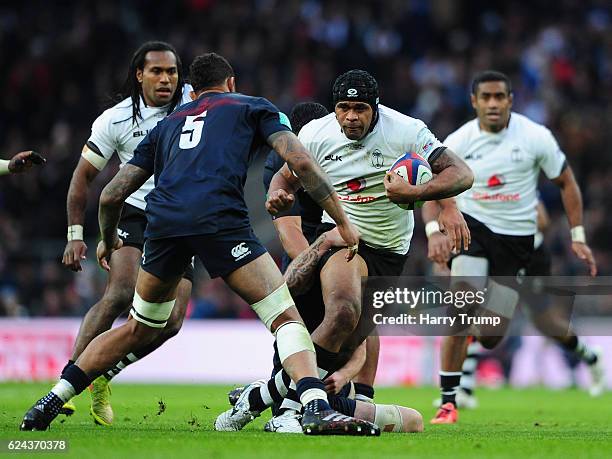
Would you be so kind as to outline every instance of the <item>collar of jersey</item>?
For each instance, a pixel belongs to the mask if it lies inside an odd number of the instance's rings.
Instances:
[[[169,103],[163,106],[158,106],[154,107],[152,106],[148,106],[144,100],[144,99],[141,95],[140,100],[140,109],[147,109],[158,110],[163,111],[161,110],[166,110],[170,107],[171,103]]]

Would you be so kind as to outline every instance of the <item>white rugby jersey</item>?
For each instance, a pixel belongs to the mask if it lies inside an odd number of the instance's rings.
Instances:
[[[110,160],[113,154],[117,153],[120,163],[120,167],[132,159],[134,150],[152,128],[167,115],[168,106],[158,107],[147,107],[141,97],[140,104],[140,110],[142,118],[138,119],[138,123],[133,123],[132,116],[132,101],[128,97],[114,106],[106,110],[94,121],[88,141],[94,143],[106,161]],[[154,187],[154,179],[152,175],[144,185],[127,198],[126,202],[144,211],[146,204],[144,198]],[[192,89],[191,85],[186,84],[183,88],[182,99],[179,105],[192,101],[189,94]]]
[[[534,122],[523,115],[512,112],[508,127],[498,133],[491,133],[481,130],[477,119],[468,122],[456,131],[450,134],[445,141],[445,145],[466,161],[474,173],[475,179],[472,188],[456,197],[458,208],[463,212],[473,217],[484,224],[495,233],[507,235],[534,235],[537,230],[537,183],[540,170],[551,180],[561,175],[566,158],[552,134],[547,128]]]
[[[360,231],[362,240],[371,247],[386,249],[403,255],[409,250],[414,224],[413,211],[402,209],[387,198],[383,182],[386,173],[398,157],[407,152],[415,152],[427,159],[441,144],[422,121],[409,117],[387,107],[379,104],[379,119],[373,131],[360,140],[356,141],[350,140],[343,134],[334,113],[310,122],[301,129],[299,138],[330,178],[346,213],[351,221]],[[321,221],[333,223],[331,218],[325,211]]]

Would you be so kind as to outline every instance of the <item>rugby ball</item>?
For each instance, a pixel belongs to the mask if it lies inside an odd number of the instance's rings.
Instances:
[[[426,160],[419,155],[413,152],[408,152],[397,159],[391,167],[389,171],[395,173],[408,182],[413,185],[419,185],[428,182],[433,178],[433,174],[431,168]],[[401,209],[410,210],[423,205],[423,201],[418,201],[411,204],[397,204]]]

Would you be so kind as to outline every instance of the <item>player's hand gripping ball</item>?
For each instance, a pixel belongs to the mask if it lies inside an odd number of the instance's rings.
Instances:
[[[389,171],[395,173],[412,185],[420,185],[429,181],[433,178],[433,174],[431,168],[426,160],[418,154],[409,151],[397,159],[391,167]],[[397,204],[401,209],[410,210],[423,205],[423,200],[408,204]]]

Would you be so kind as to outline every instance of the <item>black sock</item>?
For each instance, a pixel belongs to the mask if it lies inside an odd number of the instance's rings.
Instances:
[[[459,387],[462,372],[456,372],[440,371],[440,381],[442,401],[442,405],[449,402],[456,406],[456,400],[455,400],[458,387]]]
[[[66,369],[75,363],[76,362],[72,360],[68,360],[68,362],[64,367],[61,372],[61,375],[62,377]]]
[[[326,371],[328,374],[323,376],[323,379],[328,375],[332,373],[338,369],[337,365],[338,361],[339,353],[327,350],[313,342],[316,354],[317,364],[319,368]]]
[[[304,377],[297,382],[296,387],[297,387],[296,391],[301,401],[302,401],[302,396],[309,390],[314,389],[322,391],[325,395],[325,385],[320,379],[312,377]],[[317,398],[307,402],[304,406],[304,411],[311,411],[317,413],[321,411],[330,410],[331,408],[328,402],[325,398]]]
[[[84,391],[89,385],[93,379],[87,376],[77,365],[73,364],[65,369],[62,375],[62,379],[63,379],[70,383],[73,387],[77,395]]]
[[[571,352],[582,361],[589,365],[594,365],[597,361],[597,355],[577,336],[572,336],[568,343],[564,343],[563,346],[565,349]]]
[[[356,395],[361,395],[366,397],[369,399],[373,400],[375,391],[373,387],[369,385],[362,383],[354,383],[355,391]]]
[[[257,387],[250,392],[248,397],[250,410],[262,412],[274,403],[282,403],[282,401],[287,394],[291,380],[285,370],[282,370],[268,381],[265,386]]]
[[[329,405],[335,410],[345,415],[353,417],[355,413],[356,405],[356,400],[352,400],[345,397],[340,397],[336,395],[328,395]]]

